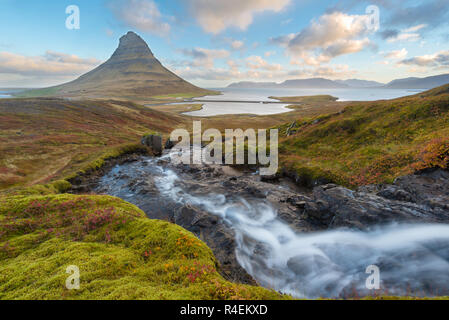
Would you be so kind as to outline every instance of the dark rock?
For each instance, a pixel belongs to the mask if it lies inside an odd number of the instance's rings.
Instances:
[[[260,178],[262,182],[274,182],[278,180],[279,178],[280,177],[276,174],[272,175],[262,175]]]
[[[257,198],[266,198],[266,194],[261,190],[252,186],[249,186],[245,188],[245,192],[250,195]]]
[[[449,174],[445,171],[440,170],[427,173],[407,176],[397,179],[393,185],[367,186],[354,191],[333,185],[320,186],[313,190],[312,202],[307,200],[303,216],[315,225],[324,228],[350,227],[360,229],[365,229],[371,226],[396,222],[447,223],[449,220],[449,212],[448,208],[449,198]]]
[[[165,145],[165,149],[170,150],[168,149],[172,149],[175,145],[175,142],[173,141],[169,138],[168,140],[167,138]]]
[[[161,155],[163,151],[162,142],[162,137],[159,135],[155,135],[151,134],[149,135],[143,136],[141,140],[142,145],[146,146],[152,149],[153,153],[156,155]]]

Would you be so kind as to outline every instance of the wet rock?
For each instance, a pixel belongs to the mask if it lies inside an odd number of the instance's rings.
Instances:
[[[406,191],[395,186],[388,186],[376,194],[379,196],[388,199],[393,200],[404,201],[413,202],[414,200],[412,195]]]
[[[264,182],[274,182],[278,181],[279,177],[277,174],[273,174],[275,175],[264,175],[260,177],[261,181]]]
[[[315,188],[313,192],[312,201],[306,201],[304,213],[306,218],[318,226],[320,225],[324,228],[348,227],[360,229],[365,229],[370,226],[398,222],[445,223],[449,222],[449,212],[448,208],[449,198],[449,174],[442,170],[441,170],[398,178],[393,185],[366,186],[355,191],[333,185],[327,185]]]
[[[246,193],[253,197],[260,198],[266,198],[266,193],[261,190],[253,186],[249,186],[244,189],[245,193]]]
[[[168,140],[167,138],[165,145],[165,149],[169,150],[173,148],[176,145],[174,141],[173,141],[169,138]]]

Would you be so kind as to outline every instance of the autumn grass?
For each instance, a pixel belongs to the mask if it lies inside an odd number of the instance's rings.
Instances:
[[[449,159],[449,100],[448,85],[419,95],[385,101],[352,103],[341,112],[313,117],[298,118],[294,134],[287,137],[287,128],[291,127],[292,121],[279,127],[281,132],[280,153],[280,161],[283,169],[296,174],[300,182],[310,186],[319,179],[338,183],[351,187],[375,183],[390,183],[397,177],[430,167],[448,168]]]
[[[37,184],[43,184],[70,177],[77,173],[101,166],[105,159],[138,149],[136,145],[140,143],[140,137],[147,132],[156,131],[166,134],[177,128],[186,126],[186,121],[179,116],[172,114],[158,112],[131,102],[115,101],[71,101],[59,99],[1,99],[0,104],[0,190],[4,189],[27,187]]]

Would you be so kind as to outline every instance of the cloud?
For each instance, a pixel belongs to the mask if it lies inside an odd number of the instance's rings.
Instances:
[[[374,0],[364,1],[364,3],[377,5],[386,10],[381,10],[383,23],[382,22],[383,27],[392,30],[411,26],[419,24],[426,24],[432,29],[445,24],[449,21],[449,12],[447,9],[447,0]],[[346,0],[344,1],[339,1],[333,9],[344,10],[352,10],[355,6],[360,5],[361,1],[359,0]]]
[[[339,79],[350,78],[354,76],[357,72],[355,70],[351,70],[348,65],[329,65],[325,66],[321,66],[314,68],[303,68],[295,70],[289,71],[287,75],[299,78],[303,78],[318,77],[330,79]]]
[[[300,33],[292,34],[270,39],[272,43],[286,47],[288,54],[295,58],[300,58],[306,65],[318,65],[322,63],[326,63],[338,56],[358,52],[372,45],[367,36],[371,31],[369,27],[369,16],[365,15],[350,15],[340,12],[332,12],[321,16],[318,20],[314,20],[304,29]]]
[[[386,40],[388,39],[397,37],[399,33],[399,31],[394,29],[387,29],[383,31],[380,34],[382,38],[382,39]]]
[[[408,52],[408,51],[404,48],[400,50],[396,50],[386,53],[384,56],[385,58],[390,59],[403,59],[407,56]]]
[[[390,2],[390,7],[394,8],[393,13],[389,20],[389,25],[408,26],[418,24],[423,24],[435,27],[448,22],[449,12],[447,9],[447,0],[429,0],[423,1],[419,4],[413,6],[404,4],[398,5],[397,1],[390,0],[382,2]]]
[[[408,66],[424,68],[445,69],[449,68],[449,51],[441,51],[434,54],[428,55],[418,56],[408,59],[401,60],[398,64],[404,66]]]
[[[170,31],[171,27],[164,19],[156,4],[153,0],[112,0],[109,4],[117,18],[119,19],[128,26],[143,32],[159,36],[166,36]]]
[[[230,56],[230,52],[226,50],[217,50],[201,48],[196,48],[192,49],[182,49],[181,52],[186,56],[193,58],[193,60],[190,64],[190,66],[196,67],[209,68],[213,68],[215,63],[215,59],[222,59],[226,58]]]
[[[51,51],[47,51],[44,56],[25,56],[7,52],[0,52],[0,73],[8,73],[25,76],[39,76],[43,77],[54,76],[77,76],[92,69],[101,63],[101,61],[94,59],[84,59],[77,56],[61,53]]]
[[[271,64],[269,63],[261,57],[259,56],[251,56],[247,58],[246,59],[246,66],[250,69],[255,70],[262,69],[260,70],[274,71],[278,71],[282,70],[282,66],[279,64]]]
[[[217,34],[230,27],[235,27],[245,31],[252,22],[255,14],[266,11],[271,11],[278,12],[285,8],[290,2],[292,0],[213,0],[186,0],[194,17],[205,32]]]
[[[416,32],[422,29],[427,27],[429,25],[425,24],[419,24],[421,25],[417,25],[404,30],[405,33]]]
[[[350,70],[348,65],[337,65],[335,66],[327,66],[319,67],[312,71],[312,75],[315,77],[319,77],[333,79],[341,79],[350,78],[354,76],[357,72],[353,70]]]
[[[231,43],[231,45],[232,49],[236,50],[240,50],[244,48],[245,47],[245,43],[243,41],[237,40],[233,40]]]
[[[417,32],[424,28],[428,27],[427,26],[426,24],[421,24],[402,30],[400,32],[396,30],[388,30],[382,34],[383,38],[388,40],[386,41],[390,42],[409,41],[417,41],[421,39],[421,35]]]

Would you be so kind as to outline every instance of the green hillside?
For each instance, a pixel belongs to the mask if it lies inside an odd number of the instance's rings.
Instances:
[[[281,126],[280,159],[283,169],[297,175],[302,183],[311,186],[318,179],[340,183],[352,187],[373,183],[390,182],[399,176],[411,173],[417,170],[437,166],[447,169],[449,160],[449,84],[417,95],[386,101],[364,102],[353,103],[338,113],[297,120],[297,124],[287,137],[287,132],[292,123]]]

